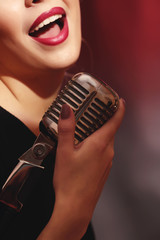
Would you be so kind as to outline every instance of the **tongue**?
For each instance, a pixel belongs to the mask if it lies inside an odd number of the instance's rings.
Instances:
[[[43,32],[40,33],[38,37],[41,38],[52,38],[58,36],[58,35],[60,32],[60,28],[58,24],[53,24],[52,27],[51,27],[47,29]]]

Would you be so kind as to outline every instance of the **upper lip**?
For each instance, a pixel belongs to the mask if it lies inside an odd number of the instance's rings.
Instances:
[[[29,33],[30,33],[42,22],[46,19],[50,17],[58,14],[64,16],[66,15],[66,13],[64,9],[60,7],[53,7],[55,8],[51,8],[50,10],[44,12],[35,20],[30,28]]]

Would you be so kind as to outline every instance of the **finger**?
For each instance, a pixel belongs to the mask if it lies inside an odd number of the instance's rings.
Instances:
[[[109,144],[112,149],[114,149],[114,147],[115,137],[114,137],[110,140],[110,144]]]
[[[125,111],[125,107],[124,100],[122,99],[120,99],[119,104],[119,109],[117,111],[110,120],[106,123],[99,129],[92,134],[91,137],[91,138],[96,139],[96,141],[106,142],[113,138],[115,134],[119,128],[124,116]]]
[[[58,123],[58,147],[64,150],[66,150],[73,149],[74,145],[74,141],[75,123],[75,119],[74,114],[71,108],[66,104],[65,103],[62,107],[61,113],[60,116]]]
[[[106,123],[106,126],[107,130],[108,130],[111,137],[113,137],[119,128],[121,124],[124,117],[125,111],[125,103],[123,99],[120,99],[119,104],[119,108],[118,110],[113,117],[114,118],[111,118],[108,122],[108,127]]]

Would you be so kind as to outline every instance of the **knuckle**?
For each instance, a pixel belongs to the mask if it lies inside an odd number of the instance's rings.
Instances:
[[[109,153],[110,160],[111,159],[113,159],[115,155],[114,149],[112,148],[110,148]]]
[[[68,133],[70,133],[72,129],[71,128],[69,125],[61,125],[61,123],[58,127],[58,134],[61,135]]]
[[[94,140],[93,142],[92,140],[92,146],[94,150],[101,153],[102,152],[104,152],[107,147],[107,144],[104,142],[102,142]]]
[[[99,148],[101,152],[104,152],[107,148],[107,144],[104,142],[100,144]]]

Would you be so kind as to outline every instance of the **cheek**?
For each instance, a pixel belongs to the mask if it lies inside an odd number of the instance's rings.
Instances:
[[[21,5],[22,4],[16,3],[20,1],[15,1],[13,5],[13,2],[9,3],[9,0],[5,0],[6,2],[2,4],[0,4],[0,34],[1,38],[6,37],[10,37],[16,34],[20,29],[20,25],[22,24],[22,20],[23,10]]]
[[[18,14],[18,9],[16,12],[14,8],[13,9],[11,8],[8,10],[3,7],[4,8],[0,9],[0,52],[3,53],[3,56],[8,56],[9,52],[10,51],[15,48],[13,47],[16,45],[17,39],[21,37],[20,35],[22,31],[21,28],[22,28],[21,25],[22,24],[21,15],[20,13]],[[2,59],[0,60],[1,62],[2,60]],[[19,11],[20,12],[20,9]]]
[[[70,20],[69,25],[71,26],[71,30],[74,30],[73,31],[73,32],[71,31],[72,37],[75,38],[78,43],[79,43],[80,40],[81,42],[81,17],[80,10],[79,1],[76,1],[76,2],[72,8],[71,7],[72,11],[72,18]]]

